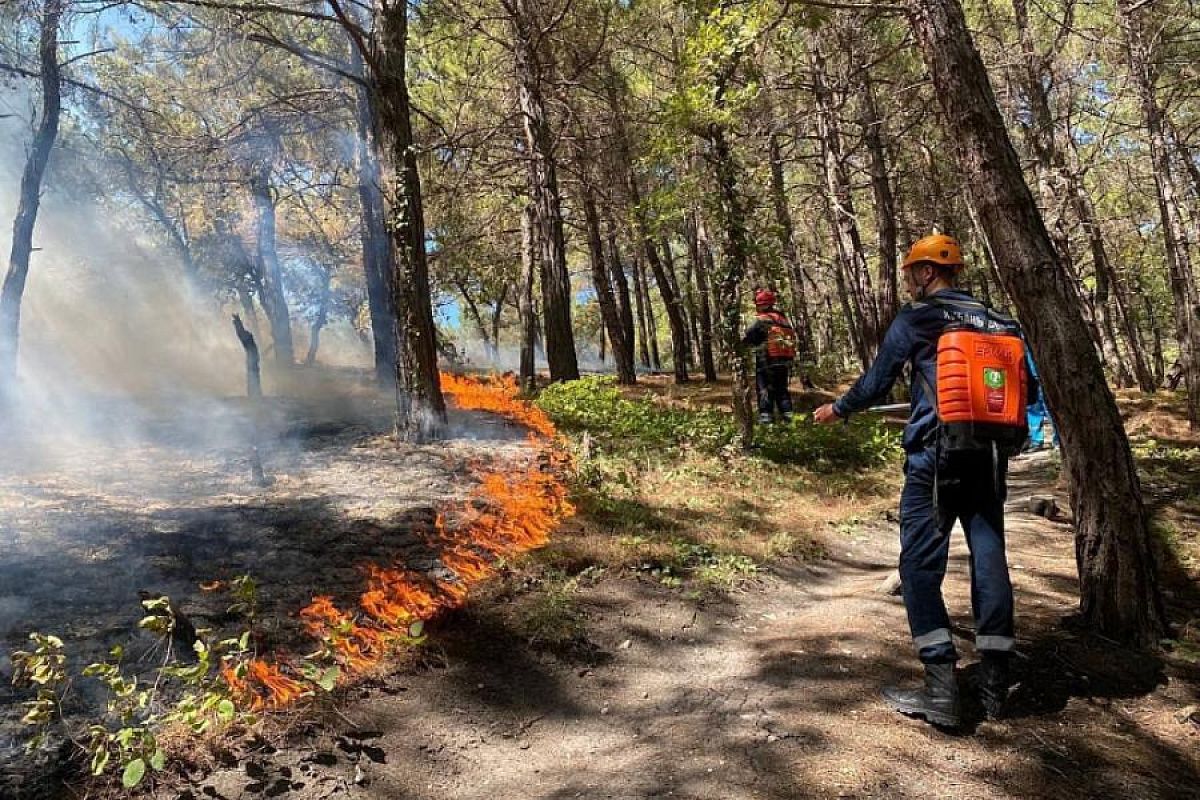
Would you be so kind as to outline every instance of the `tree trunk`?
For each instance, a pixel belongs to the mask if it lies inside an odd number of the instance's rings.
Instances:
[[[322,282],[317,314],[310,327],[310,337],[309,346],[304,363],[306,367],[311,367],[315,362],[320,344],[320,334],[327,322],[329,305],[332,297],[331,286],[332,270],[321,268],[321,278]]]
[[[826,82],[826,68],[818,37],[815,33],[810,37],[810,54],[813,72],[813,89],[817,107],[818,134],[821,143],[823,171],[828,191],[827,195],[838,252],[841,260],[846,286],[851,292],[849,299],[854,306],[857,322],[850,322],[859,326],[860,358],[864,367],[868,366],[872,355],[878,347],[882,335],[875,299],[852,196],[852,185],[846,168],[839,123],[833,98]]]
[[[553,138],[543,95],[543,84],[546,66],[539,46],[544,35],[533,0],[513,0],[505,3],[513,33],[513,51],[519,89],[519,101],[526,141],[532,196],[536,209],[539,234],[542,301],[546,353],[551,381],[577,380],[579,373],[571,317],[572,296],[566,257],[566,248]]]
[[[657,323],[650,291],[643,261],[639,258],[635,258],[633,264],[635,279],[635,289],[640,293],[641,303],[639,314],[644,313],[645,329],[644,333],[645,339],[648,343],[649,353],[648,365],[655,371],[662,371],[662,365],[658,346]]]
[[[497,299],[491,314],[491,338],[493,346],[492,358],[498,365],[500,356],[500,332],[503,310],[511,285],[506,283],[503,287],[499,297]]]
[[[1064,463],[1076,525],[1076,555],[1080,575],[1081,613],[1084,621],[1102,634],[1134,645],[1153,646],[1165,631],[1165,617],[1138,476],[1121,419],[1075,295],[1024,178],[981,59],[970,36],[958,0],[908,0],[917,44],[930,70],[946,128],[970,194],[997,261],[1000,274],[1019,311],[1041,373],[1049,405],[1055,409],[1063,445]]]
[[[250,186],[255,205],[256,217],[257,264],[262,286],[260,298],[271,332],[275,361],[279,367],[289,368],[294,365],[295,359],[289,309],[282,282],[282,271],[278,258],[276,242],[276,210],[271,188],[271,166],[267,162],[251,177]]]
[[[376,382],[381,388],[394,391],[397,373],[397,317],[391,283],[395,256],[387,230],[380,164],[375,154],[380,148],[375,132],[376,126],[370,93],[364,85],[356,88],[356,122],[357,134],[355,154],[361,217],[361,242],[365,280],[372,335]],[[352,45],[351,55],[357,74],[363,75],[360,52]]]
[[[662,252],[667,269],[667,276],[671,278],[671,287],[674,291],[679,308],[679,315],[683,318],[684,348],[688,353],[688,369],[696,369],[696,343],[700,337],[700,331],[696,324],[696,296],[692,290],[691,261],[685,261],[683,281],[679,280],[679,272],[676,268],[676,260],[671,249],[671,242],[665,235],[662,239]]]
[[[627,358],[632,365],[635,361],[636,353],[634,316],[632,310],[629,287],[617,242],[615,227],[610,218],[606,220],[607,228],[608,261],[613,283],[615,287],[619,313],[623,335],[622,342],[627,351]]]
[[[1045,58],[1038,52],[1028,20],[1027,0],[1011,0],[1022,54],[1021,86],[1029,111],[1026,129],[1034,160],[1039,192],[1047,214],[1053,214],[1048,221],[1051,238],[1058,253],[1060,261],[1074,280],[1072,282],[1080,299],[1093,341],[1103,354],[1105,363],[1119,373],[1122,367],[1121,357],[1111,337],[1106,336],[1107,306],[1087,296],[1079,279],[1071,248],[1064,210],[1067,202],[1074,202],[1074,190],[1064,154],[1057,142],[1057,128],[1049,94],[1052,77]],[[1103,293],[1107,301],[1107,277],[1097,272],[1097,294]]]
[[[624,186],[634,219],[633,237],[641,246],[663,300],[672,342],[673,370],[676,383],[686,383],[688,379],[687,365],[688,359],[687,327],[679,295],[654,244],[634,167],[634,162],[624,124],[624,114],[617,91],[615,74],[610,67],[607,91],[614,132],[616,152],[620,167],[624,172]],[[655,369],[662,369],[657,353],[656,327],[648,294],[646,294],[646,309],[651,337],[651,347]],[[641,278],[643,288],[647,288],[644,273]]]
[[[41,24],[39,49],[42,93],[42,117],[32,142],[23,173],[16,216],[14,221],[9,263],[0,294],[0,387],[12,387],[16,379],[21,306],[31,258],[33,233],[40,202],[42,179],[57,135],[61,105],[60,69],[58,62],[58,28],[63,9],[63,0],[45,0]]]
[[[374,60],[377,70],[371,82],[373,106],[377,115],[377,138],[381,151],[380,163],[385,165],[383,187],[390,215],[387,227],[391,237],[395,261],[392,277],[393,303],[397,313],[396,338],[397,367],[396,372],[397,412],[395,430],[399,438],[417,442],[431,437],[447,420],[437,363],[436,332],[433,320],[420,180],[413,140],[406,75],[407,5],[389,0],[374,0],[376,38]]]
[[[706,382],[714,382],[718,379],[714,356],[714,337],[711,304],[710,271],[711,253],[707,252],[706,241],[702,242],[702,223],[697,212],[693,210],[688,216],[686,222],[686,234],[688,238],[689,250],[697,285],[699,323],[700,329],[699,338],[701,363]]]
[[[802,265],[795,246],[794,227],[787,199],[783,170],[783,162],[778,134],[773,133],[768,140],[772,199],[776,224],[785,268],[792,289],[793,307],[793,321],[796,327],[801,358],[810,360],[813,356],[813,345],[811,339],[811,325]]]
[[[535,211],[531,201],[522,208],[521,223],[522,243],[521,247],[522,265],[521,283],[518,298],[519,321],[521,334],[520,349],[519,383],[523,391],[531,394],[536,387],[535,376],[535,340],[537,327],[533,302],[533,289],[537,266],[538,255],[534,240]]]
[[[733,373],[731,386],[734,415],[742,448],[747,450],[752,446],[754,418],[749,371],[746,356],[741,347],[742,328],[740,290],[749,265],[749,244],[745,224],[745,213],[737,187],[737,167],[724,128],[714,123],[708,126],[706,137],[710,146],[710,157],[718,190],[718,204],[721,228],[725,239],[724,252],[727,264],[718,285],[721,308],[721,341]]]
[[[876,303],[880,336],[887,330],[898,311],[898,240],[895,204],[890,182],[885,143],[885,122],[878,110],[874,87],[866,70],[860,72],[860,88],[862,104],[862,122],[865,144],[869,153],[871,182],[875,208],[879,263],[877,272]]]
[[[1179,359],[1187,394],[1187,405],[1190,427],[1194,430],[1200,427],[1200,310],[1184,224],[1178,207],[1170,153],[1163,126],[1163,114],[1156,95],[1158,71],[1154,61],[1154,43],[1130,6],[1129,0],[1118,0],[1117,7],[1118,20],[1124,34],[1131,76],[1138,96],[1149,141],[1165,248],[1175,309],[1176,335],[1179,347]]]
[[[599,214],[596,206],[594,189],[585,174],[582,179],[581,192],[582,205],[587,236],[589,262],[603,324],[601,334],[601,361],[603,361],[604,335],[605,330],[612,345],[613,355],[616,366],[618,383],[631,386],[637,381],[631,351],[624,340],[625,332],[609,277],[609,270],[606,262]],[[581,170],[586,170],[586,156],[580,159]]]

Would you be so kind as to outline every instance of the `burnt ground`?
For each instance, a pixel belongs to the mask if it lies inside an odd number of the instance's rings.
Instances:
[[[288,650],[301,643],[296,612],[318,594],[329,594],[353,607],[363,587],[362,563],[404,564],[415,570],[436,570],[437,562],[421,534],[432,529],[436,507],[466,499],[476,484],[469,466],[527,457],[526,431],[492,416],[452,412],[448,439],[426,446],[399,445],[387,435],[391,419],[387,402],[366,391],[314,400],[268,398],[258,415],[257,441],[269,484],[263,488],[251,481],[250,448],[253,415],[241,399],[145,404],[93,402],[87,430],[8,430],[0,466],[0,782],[0,797],[10,791],[8,779],[21,781],[21,694],[9,685],[9,652],[27,646],[30,631],[55,634],[64,639],[73,671],[104,657],[115,644],[126,648],[126,668],[146,674],[164,659],[163,648],[137,625],[143,614],[138,591],[167,594],[195,626],[233,634],[247,626],[245,614],[231,613],[230,580],[248,574],[258,583],[257,646],[265,651]],[[63,708],[69,713],[94,713],[102,699],[93,681],[76,681]]]
[[[1167,652],[1140,656],[1062,625],[1077,603],[1071,527],[1024,511],[1029,494],[1057,494],[1052,461],[1044,453],[1015,461],[1010,496],[1010,561],[1018,594],[1019,656],[1009,719],[988,722],[974,705],[962,730],[945,732],[887,711],[877,697],[879,684],[918,677],[900,600],[875,591],[897,558],[895,527],[884,515],[827,535],[825,559],[811,564],[785,559],[737,591],[697,597],[631,571],[581,574],[573,612],[582,618],[582,633],[571,646],[549,648],[532,644],[522,623],[522,603],[538,590],[520,570],[494,583],[441,626],[416,664],[402,667],[342,701],[323,716],[296,719],[287,735],[251,738],[223,754],[224,766],[157,789],[164,798],[464,798],[830,798],[1200,798],[1200,728],[1193,720],[1199,699],[1196,664]],[[964,546],[957,532],[946,590],[960,639],[964,688],[974,673]],[[1185,620],[1197,612],[1193,582],[1172,587],[1172,615]],[[594,522],[582,517],[565,525],[552,549],[578,537],[606,535]]]

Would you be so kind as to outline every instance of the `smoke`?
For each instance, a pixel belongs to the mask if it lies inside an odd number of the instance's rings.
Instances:
[[[22,420],[21,429],[29,434],[80,435],[112,433],[114,423],[127,423],[136,403],[115,421],[110,413],[115,400],[143,397],[167,398],[183,394],[216,396],[236,391],[241,354],[218,309],[196,297],[183,279],[180,266],[124,220],[110,219],[105,209],[90,201],[73,199],[67,190],[72,180],[51,162],[34,233],[34,251],[23,301],[17,385],[6,388]],[[27,123],[12,117],[0,121],[0,249],[7,256],[11,246],[11,221],[16,213],[21,172],[24,166]]]
[[[72,194],[71,158],[56,149],[46,176],[34,234],[34,251],[23,301],[17,384],[3,389],[10,399],[6,428],[20,433],[20,443],[7,436],[0,448],[10,451],[20,444],[25,455],[37,453],[43,462],[55,452],[86,441],[118,445],[160,436],[167,427],[195,442],[234,444],[243,438],[240,419],[232,419],[228,399],[245,394],[245,359],[230,322],[230,310],[188,283],[178,258],[135,219],[114,218],[110,206]],[[15,115],[0,119],[0,250],[7,258],[30,130],[30,121]],[[331,320],[321,333],[320,362],[356,367],[368,365],[370,348],[359,339],[348,322]],[[260,337],[266,392],[297,390],[298,380],[273,375],[269,338]],[[296,352],[303,358],[308,342],[308,325],[295,319]]]

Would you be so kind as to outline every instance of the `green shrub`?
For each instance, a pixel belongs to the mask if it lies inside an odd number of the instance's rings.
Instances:
[[[618,442],[621,448],[646,450],[685,447],[708,453],[716,453],[734,444],[737,438],[736,424],[731,414],[717,409],[672,408],[648,399],[631,400],[622,396],[613,378],[606,376],[589,376],[576,381],[552,384],[540,394],[536,402],[562,430],[587,430],[596,436]],[[756,426],[753,444],[758,455],[774,462],[800,464],[818,471],[867,467],[883,462],[896,452],[899,436],[875,417],[858,417],[848,425],[819,426],[808,420],[795,419],[788,425]]]

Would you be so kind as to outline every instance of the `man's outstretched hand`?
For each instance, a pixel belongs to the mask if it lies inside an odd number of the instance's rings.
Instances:
[[[820,424],[831,424],[842,419],[836,414],[832,403],[828,403],[820,407],[813,412],[814,421]]]

